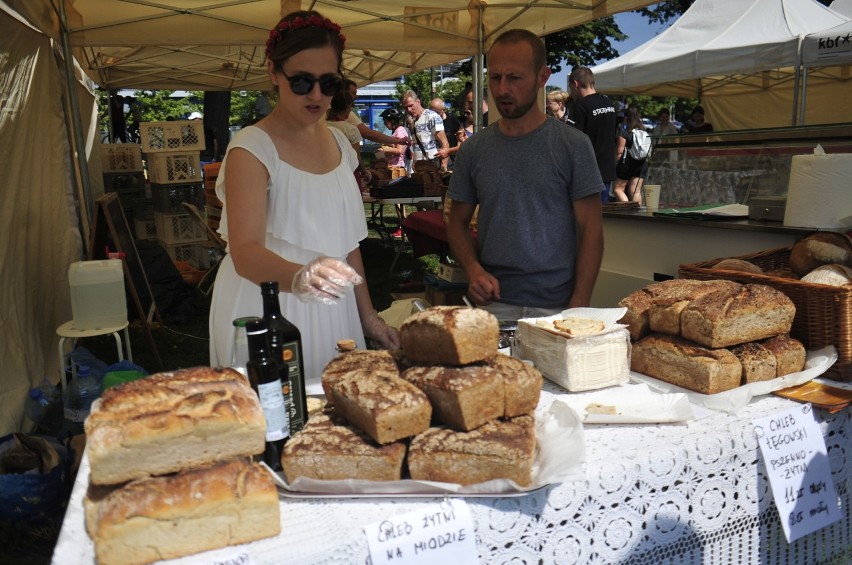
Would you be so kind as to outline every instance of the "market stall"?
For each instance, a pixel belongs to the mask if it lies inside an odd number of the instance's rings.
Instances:
[[[777,563],[809,565],[818,562],[843,562],[852,550],[850,446],[852,429],[849,410],[831,414],[821,410],[815,412],[820,431],[825,438],[830,466],[844,515],[842,520],[788,545],[768,484],[766,465],[759,455],[752,420],[788,410],[797,403],[774,396],[761,396],[735,415],[716,412],[701,419],[667,424],[584,424],[585,452],[581,478],[544,487],[518,496],[480,496],[463,498],[473,514],[479,563],[715,563]],[[215,563],[240,558],[259,564],[365,563],[370,550],[364,529],[367,525],[441,503],[441,497],[343,495],[315,497],[280,493],[281,533],[278,537],[180,559],[174,563]],[[93,545],[85,530],[81,503],[87,487],[88,463],[85,458],[76,482],[53,561],[56,565],[94,563]],[[569,395],[554,385],[546,383],[538,411]]]

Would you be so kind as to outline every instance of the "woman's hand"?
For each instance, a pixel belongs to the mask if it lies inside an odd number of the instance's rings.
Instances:
[[[301,268],[296,274],[293,279],[291,290],[302,302],[319,302],[330,305],[336,303],[352,286],[363,283],[363,278],[345,262],[328,257],[319,257]]]
[[[377,312],[374,309],[362,322],[362,327],[365,337],[375,341],[385,349],[398,349],[400,345],[398,333],[396,329],[390,326],[378,316]]]

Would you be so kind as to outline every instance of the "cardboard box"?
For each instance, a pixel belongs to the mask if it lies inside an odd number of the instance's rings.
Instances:
[[[441,279],[453,283],[467,283],[468,281],[466,274],[462,267],[459,265],[450,265],[443,262],[440,262],[438,266],[437,276]]]
[[[427,284],[425,287],[425,299],[431,306],[450,305],[465,305],[463,298],[466,293],[467,287],[459,288],[455,287],[453,288],[441,289],[437,286]]]

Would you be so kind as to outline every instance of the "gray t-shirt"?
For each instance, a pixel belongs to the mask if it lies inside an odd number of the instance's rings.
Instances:
[[[554,119],[547,119],[539,128],[523,137],[511,137],[500,133],[499,124],[492,124],[465,142],[457,154],[447,194],[452,200],[479,205],[478,219],[480,264],[500,282],[501,302],[517,305],[547,308],[566,307],[573,292],[577,243],[573,201],[592,195],[599,195],[603,181],[597,166],[594,151],[588,137],[580,131]]]

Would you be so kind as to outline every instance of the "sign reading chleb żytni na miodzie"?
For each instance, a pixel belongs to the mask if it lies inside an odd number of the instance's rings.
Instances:
[[[822,528],[842,518],[841,512],[832,476],[824,438],[816,421],[811,404],[802,404],[784,412],[753,420],[754,432],[758,441],[768,475],[774,499],[788,543]]]
[[[364,530],[367,538],[371,559],[373,565],[387,564],[402,565],[430,565],[436,563],[443,563],[457,565],[469,565],[478,564],[478,552],[476,547],[474,522],[469,508],[465,501],[460,499],[446,499],[438,504],[429,504],[415,511],[385,519],[365,526]]]

